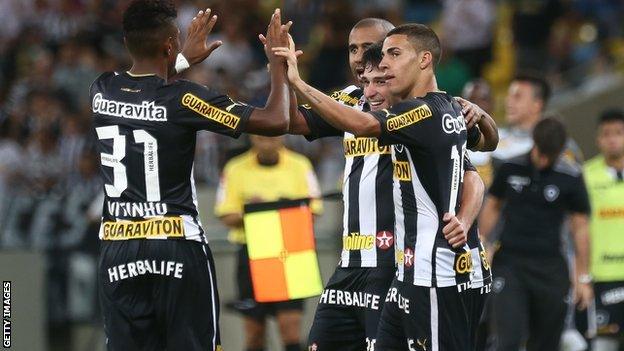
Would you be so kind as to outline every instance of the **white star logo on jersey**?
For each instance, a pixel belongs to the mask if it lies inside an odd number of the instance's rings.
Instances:
[[[389,249],[393,244],[393,233],[388,231],[381,231],[376,234],[377,246],[379,248],[385,250]]]
[[[317,345],[318,344],[314,343],[308,347],[308,350],[311,351],[317,351],[318,349]]]
[[[405,250],[404,257],[404,264],[406,267],[410,267],[413,265],[414,255],[412,249],[408,248]]]

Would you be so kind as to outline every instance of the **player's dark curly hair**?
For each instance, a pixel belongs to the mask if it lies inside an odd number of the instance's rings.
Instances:
[[[150,57],[158,54],[159,46],[164,38],[168,36],[174,21],[177,16],[177,11],[175,5],[169,0],[133,0],[123,15],[123,32],[126,40],[126,44],[131,54],[141,57]]]
[[[371,70],[378,67],[381,62],[383,58],[382,50],[383,42],[384,41],[380,41],[369,46],[364,52],[362,58],[362,62],[366,70]]]

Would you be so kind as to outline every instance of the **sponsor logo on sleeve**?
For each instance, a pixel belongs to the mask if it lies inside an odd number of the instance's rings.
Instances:
[[[211,105],[205,101],[191,93],[187,93],[183,95],[181,102],[182,105],[197,113],[202,116],[231,129],[236,129],[240,121],[240,118],[226,111]]]
[[[430,109],[427,105],[423,105],[409,111],[391,118],[386,121],[388,131],[398,130],[419,122],[432,116],[432,113]]]
[[[333,93],[332,93],[330,97],[337,101],[341,103],[352,107],[358,104],[360,100],[361,99],[357,98],[351,96],[347,93],[343,91],[337,91]]]

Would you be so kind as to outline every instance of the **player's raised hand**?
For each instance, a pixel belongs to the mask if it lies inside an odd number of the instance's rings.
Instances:
[[[449,213],[445,213],[443,219],[446,224],[443,228],[442,231],[445,237],[448,242],[453,248],[457,248],[461,247],[467,243],[467,230],[465,226],[461,220],[456,216]]]
[[[462,107],[462,112],[464,115],[465,122],[468,129],[480,122],[483,117],[485,113],[479,106],[467,100],[460,97],[454,97],[459,102]]]
[[[299,80],[301,80],[300,75],[298,69],[298,58],[303,52],[299,50],[298,51],[294,49],[294,42],[292,47],[276,47],[272,49],[273,54],[286,60],[287,68],[287,76],[290,83],[294,83]]]
[[[201,62],[207,58],[215,49],[222,45],[222,41],[213,41],[209,43],[207,42],[207,38],[217,21],[217,15],[211,15],[211,9],[206,9],[205,11],[201,10],[193,19],[190,24],[187,32],[187,36],[181,53],[186,58],[190,65],[193,65]]]

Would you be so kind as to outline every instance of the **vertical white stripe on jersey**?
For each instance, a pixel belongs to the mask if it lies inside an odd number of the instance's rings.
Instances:
[[[405,218],[403,206],[402,195],[400,187],[400,180],[393,176],[393,193],[395,213],[395,252],[401,252],[400,260],[397,259],[397,279],[402,282],[404,278],[404,241],[406,233],[405,232],[404,218]],[[393,146],[391,156],[394,163],[396,160],[396,155]]]
[[[194,174],[194,162],[192,165],[190,176],[191,189],[192,193],[192,198],[195,209],[198,214],[196,217],[197,223],[199,227],[200,231],[202,231],[203,226],[200,219],[199,214],[198,202],[196,189],[195,185]],[[204,234],[203,242],[208,243],[207,235],[206,237]]]
[[[364,156],[364,162],[359,185],[359,216],[360,234],[376,236],[377,223],[376,204],[376,198],[375,194],[376,190],[377,171],[380,154],[372,154]],[[373,248],[369,250],[360,250],[362,266],[373,267],[377,266],[377,258],[376,239],[375,237]]]
[[[481,263],[481,260],[479,247],[471,249],[472,266],[471,281],[472,288],[481,288],[484,284],[484,276]]]
[[[210,264],[208,254],[204,245],[203,250],[206,257],[206,262],[208,270],[209,276],[211,295],[212,312],[213,324],[213,334],[212,347],[212,351],[216,351],[216,338],[218,330],[218,323],[216,303],[215,288],[213,283],[216,279],[216,277],[212,275],[215,274],[212,270]]]
[[[349,210],[349,173],[353,164],[353,158],[351,157],[346,158],[344,171],[343,178],[343,188],[342,192],[343,198],[343,238],[349,235],[348,229],[349,227],[349,220],[348,216]],[[341,253],[341,267],[349,267],[349,251],[344,249],[344,244],[343,249]],[[347,134],[345,133],[345,139]]]
[[[438,302],[437,295],[435,287],[430,287],[430,315],[431,337],[432,351],[439,351],[439,319]]]
[[[438,231],[439,224],[438,211],[434,203],[425,190],[420,180],[409,149],[405,148],[411,170],[412,178],[412,184],[416,200],[417,212],[417,229],[416,241],[414,251],[414,284],[422,286],[431,286],[432,282],[432,253]]]

